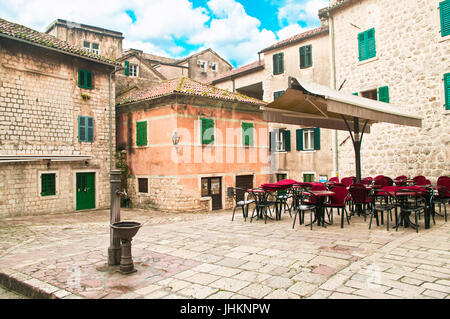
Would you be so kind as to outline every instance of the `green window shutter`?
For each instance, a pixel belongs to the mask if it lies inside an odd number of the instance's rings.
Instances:
[[[367,31],[367,47],[368,57],[366,58],[371,58],[376,56],[375,36],[375,29],[371,29]]]
[[[136,145],[139,146],[146,146],[147,144],[147,122],[145,121],[141,122],[137,122],[136,125]]]
[[[388,86],[383,86],[385,87],[380,87],[378,90],[378,100],[384,102],[389,103],[389,90]]]
[[[274,139],[274,135],[273,132],[269,132],[269,152],[272,152],[273,150],[274,144],[275,144],[273,140]]]
[[[94,118],[92,117],[87,117],[87,124],[86,129],[87,127],[87,132],[86,137],[87,135],[87,141],[89,142],[93,142],[94,140]]]
[[[284,71],[284,55],[283,53],[280,53],[273,55],[273,74],[275,75],[282,74]]]
[[[307,47],[303,46],[301,47],[300,48],[300,68],[305,68],[306,62],[306,48]]]
[[[129,61],[125,61],[125,71],[124,71],[126,76],[129,76],[130,67],[129,66]]]
[[[285,150],[286,152],[290,152],[291,150],[291,143],[290,132],[289,130],[285,130],[284,132],[285,146]]]
[[[303,129],[297,129],[296,132],[296,150],[298,151],[302,151],[303,149]]]
[[[356,93],[352,93],[352,95],[359,96],[358,92],[354,92]]]
[[[312,45],[308,45],[300,48],[300,68],[307,68],[312,66]]]
[[[362,32],[358,34],[358,42],[359,56],[359,60],[362,61],[376,56],[375,34],[375,30],[373,27],[372,29]]]
[[[42,174],[41,177],[41,196],[51,196],[56,194],[56,182],[55,184],[56,178],[56,174],[52,173],[54,174]]]
[[[214,128],[214,120],[212,119],[201,119],[201,138],[202,144],[210,144],[214,142],[214,134],[213,130]]]
[[[441,28],[441,36],[444,37],[448,35],[450,35],[450,0],[448,0],[440,2],[439,6],[440,10]]]
[[[316,150],[320,150],[320,128],[314,128],[314,149]]]
[[[359,57],[359,61],[363,61],[363,60],[367,59],[366,47],[365,42],[366,44],[366,35],[363,31],[363,33],[358,34],[358,39]]]
[[[82,116],[79,116],[78,119],[78,131],[79,141],[82,142],[86,141],[86,117]]]
[[[444,75],[444,79],[445,95],[445,102],[446,110],[450,110],[450,73],[448,73]]]
[[[78,71],[78,86],[80,87],[84,87],[85,85],[85,75],[84,70],[80,69]]]
[[[91,89],[92,89],[93,85],[93,76],[92,72],[88,71],[85,71],[86,77],[86,88]]]
[[[242,141],[243,145],[248,146],[252,146],[254,141],[254,129],[253,131],[254,126],[253,123],[244,123],[243,121],[242,126],[242,136],[243,140]]]

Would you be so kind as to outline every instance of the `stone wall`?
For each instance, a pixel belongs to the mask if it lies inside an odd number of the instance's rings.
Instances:
[[[88,171],[96,173],[96,207],[100,208],[109,206],[109,144],[110,140],[109,95],[109,74],[105,66],[9,40],[0,40],[0,155],[47,155],[51,156],[72,155],[89,155],[93,157],[87,164],[83,162],[50,162],[50,169],[41,161],[29,163],[0,164],[0,217],[10,214],[47,213],[75,210],[75,191],[74,180],[76,171]],[[57,195],[44,198],[36,190],[40,184],[38,172],[51,170],[57,172]],[[78,115],[94,116],[94,143],[78,142]],[[93,90],[78,88],[78,68],[88,69],[94,72]],[[115,136],[114,111],[112,109],[112,136]],[[81,94],[88,94],[90,99],[84,100]],[[111,97],[114,97],[114,83],[112,83]],[[115,148],[115,142],[113,138],[111,147]]]
[[[393,177],[404,175],[412,177],[420,174],[427,176],[433,183],[441,175],[450,175],[450,130],[449,121],[450,112],[445,110],[443,75],[450,72],[450,37],[442,38],[440,32],[439,0],[401,0],[397,1],[383,0],[364,0],[344,7],[333,12],[335,36],[336,72],[336,85],[338,86],[345,80],[345,84],[342,90],[349,93],[366,91],[384,86],[389,86],[390,104],[407,113],[422,117],[422,128],[409,127],[390,124],[376,124],[372,126],[371,133],[364,136],[361,153],[362,169],[362,176],[383,174]],[[375,27],[376,57],[365,61],[359,61],[357,34]],[[339,149],[339,169],[341,177],[355,174],[354,163],[354,154],[351,140],[347,140]],[[338,138],[339,145],[348,137],[348,133],[340,132]]]

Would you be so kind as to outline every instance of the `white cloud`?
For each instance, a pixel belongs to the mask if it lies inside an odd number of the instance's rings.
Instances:
[[[280,6],[278,13],[278,19],[281,25],[288,25],[303,21],[307,23],[310,23],[318,20],[318,10],[327,6],[329,2],[328,0],[308,0],[304,1],[292,0],[287,0],[284,5]]]
[[[288,38],[297,34],[302,33],[311,29],[313,28],[311,27],[304,28],[299,25],[296,23],[287,26],[277,32],[277,36],[280,41]]]

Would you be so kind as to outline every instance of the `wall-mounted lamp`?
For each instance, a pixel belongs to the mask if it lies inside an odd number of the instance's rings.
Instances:
[[[178,145],[180,141],[180,137],[177,132],[178,131],[175,131],[172,137],[172,142],[175,147],[177,154],[179,153]]]
[[[51,163],[50,159],[49,161],[48,159],[46,162],[47,169],[50,169]]]
[[[88,167],[89,165],[89,161],[87,160],[86,159],[84,163],[85,167]]]

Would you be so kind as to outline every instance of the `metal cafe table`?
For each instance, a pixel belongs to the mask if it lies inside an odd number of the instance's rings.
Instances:
[[[323,227],[326,227],[325,224],[331,225],[331,224],[325,221],[325,214],[324,205],[323,205],[327,197],[335,195],[334,194],[334,192],[327,190],[309,190],[309,192],[316,196],[317,200],[316,205],[316,211],[315,218],[312,223],[317,222],[320,227],[321,223]]]
[[[394,197],[400,194],[402,194],[397,191],[406,190],[412,190],[417,192],[425,198],[424,221],[425,225],[425,229],[430,229],[430,219],[433,209],[431,205],[431,201],[432,191],[430,187],[412,186],[386,186],[381,189],[388,192]],[[414,193],[406,193],[405,191],[405,195],[411,195]]]

